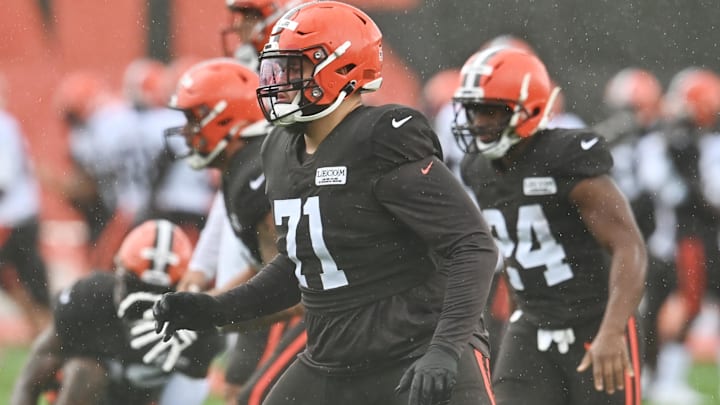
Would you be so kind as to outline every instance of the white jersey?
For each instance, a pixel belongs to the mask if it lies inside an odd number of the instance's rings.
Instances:
[[[668,145],[664,134],[660,132],[652,132],[642,137],[637,143],[635,157],[637,168],[637,180],[636,187],[652,194],[655,205],[655,213],[656,229],[647,241],[648,249],[654,256],[671,261],[675,253],[675,246],[677,221],[675,209],[686,197],[688,193],[687,187],[681,177],[675,170],[668,152]]]
[[[136,112],[128,106],[120,103],[113,103],[100,107],[90,118],[86,126],[81,128],[75,128],[71,133],[71,152],[74,159],[97,181],[101,198],[110,209],[120,208],[132,214],[136,214],[146,207],[150,163],[139,133]]]
[[[157,108],[139,112],[139,127],[147,152],[152,156],[155,163],[154,167],[157,171],[162,166],[161,173],[154,174],[161,176],[157,181],[156,187],[153,191],[154,199],[151,203],[155,209],[161,212],[178,212],[199,215],[206,215],[212,202],[215,191],[209,170],[194,170],[183,160],[170,160],[171,154],[166,154],[166,143],[164,136],[165,129],[186,124],[186,118],[180,111],[164,108]],[[182,141],[178,136],[167,141]],[[169,143],[167,147],[173,147]]]
[[[39,186],[33,174],[30,158],[24,136],[16,119],[4,111],[0,110],[0,160],[0,203],[0,227],[14,227],[38,215],[39,211]]]
[[[256,265],[249,250],[235,234],[228,218],[222,192],[217,191],[206,222],[202,230],[189,265],[190,269],[203,271],[208,279],[215,279],[215,287],[221,288],[252,265]]]

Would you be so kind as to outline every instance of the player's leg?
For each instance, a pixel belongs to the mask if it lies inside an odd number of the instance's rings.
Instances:
[[[272,388],[282,375],[295,360],[298,354],[304,350],[306,344],[307,338],[304,324],[298,316],[293,325],[291,324],[272,354],[251,376],[241,390],[237,402],[240,405],[260,405]]]
[[[469,347],[463,354],[460,359],[458,366],[458,372],[455,385],[449,405],[495,405],[496,403],[492,387],[492,382],[490,370],[490,361],[488,357],[476,349]]]
[[[227,352],[227,367],[225,373],[225,381],[226,385],[224,395],[226,404],[232,404],[236,403],[238,394],[251,377],[256,369],[260,366],[260,362],[270,343],[274,348],[275,342],[269,342],[270,328],[261,329],[243,332],[238,333],[235,343]]]
[[[516,319],[515,313],[511,318],[506,334],[503,340],[493,372],[493,389],[497,404],[520,405],[556,405],[566,403],[567,392],[563,371],[552,359],[548,352],[539,350],[537,328],[522,318]]]
[[[14,265],[16,272],[28,299],[21,294],[17,296],[20,305],[34,329],[34,334],[38,333],[46,327],[51,317],[49,288],[46,265],[39,251],[38,230],[38,224],[36,220],[30,220],[13,229],[3,248],[3,261]]]
[[[106,394],[110,382],[105,369],[97,360],[89,358],[79,358],[74,358],[68,359],[62,369],[62,385],[58,393],[55,405],[98,405],[106,403]]]
[[[273,387],[263,403],[263,405],[282,405],[311,404],[318,405],[329,404],[326,391],[328,387],[327,375],[323,374],[309,367],[299,360],[295,360],[277,382]]]

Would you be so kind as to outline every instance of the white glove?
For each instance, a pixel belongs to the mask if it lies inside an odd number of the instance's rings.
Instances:
[[[553,342],[557,345],[559,353],[564,354],[569,351],[569,346],[575,342],[575,337],[573,329],[569,328],[570,329],[556,330],[552,330],[538,329],[537,334],[537,345],[538,350],[544,352],[548,350]]]
[[[197,340],[198,336],[195,331],[185,330],[179,330],[174,333],[171,339],[165,342],[162,339],[164,335],[164,330],[159,334],[155,332],[155,321],[152,315],[152,310],[148,310],[143,314],[143,319],[135,324],[131,329],[131,340],[130,344],[133,349],[139,349],[155,343],[143,357],[143,362],[147,364],[154,363],[163,353],[165,357],[161,367],[163,371],[170,372],[175,366],[182,352],[190,346]]]
[[[156,294],[145,292],[135,292],[130,294],[129,294],[123,299],[118,307],[117,313],[118,317],[122,319],[131,307],[135,305],[143,305],[152,308],[153,304],[163,296],[160,294]]]

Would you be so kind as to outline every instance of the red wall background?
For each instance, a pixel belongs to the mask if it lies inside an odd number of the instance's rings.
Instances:
[[[50,21],[45,21],[38,1],[24,0],[5,0],[0,18],[0,71],[9,82],[8,110],[19,119],[27,137],[35,165],[63,171],[68,159],[64,131],[52,106],[52,97],[59,80],[67,73],[77,69],[89,69],[102,73],[114,86],[119,86],[122,74],[127,64],[146,53],[146,1],[134,0],[115,1],[101,0],[49,0],[51,6]],[[219,30],[228,20],[224,1],[172,0],[171,56],[193,55],[200,57],[212,57],[221,55]],[[382,90],[368,100],[373,103],[390,101],[419,106],[419,87],[417,77],[386,44],[386,80]],[[56,196],[43,193],[43,219],[72,219],[77,215]],[[379,1],[375,0],[356,0],[351,2],[373,10],[413,8],[417,6],[418,0]]]

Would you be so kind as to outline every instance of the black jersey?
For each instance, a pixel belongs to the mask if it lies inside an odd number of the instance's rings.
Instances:
[[[79,280],[58,295],[54,311],[54,321],[57,334],[62,343],[62,349],[66,357],[80,356],[96,358],[104,364],[111,360],[122,364],[126,369],[133,365],[143,365],[142,358],[149,348],[134,349],[130,348],[130,326],[117,316],[114,300],[114,292],[116,281],[114,274],[106,272],[96,272]],[[203,378],[206,374],[210,363],[220,347],[219,337],[215,331],[204,332],[192,346],[182,352],[180,359],[176,363],[175,370],[194,378]]]
[[[245,146],[232,156],[229,167],[222,177],[222,187],[228,216],[234,232],[248,248],[258,263],[262,263],[257,232],[257,224],[263,220],[270,210],[270,205],[265,194],[265,177],[262,170],[262,164],[260,152],[264,137],[249,137]]]
[[[304,155],[304,137],[278,128],[267,137],[263,149],[263,165],[278,234],[280,257],[286,257],[282,268],[295,273],[306,309],[308,348],[302,358],[309,364],[329,370],[357,371],[405,357],[422,354],[430,341],[448,346],[459,353],[467,342],[468,328],[479,332],[474,341],[482,350],[486,349],[480,317],[468,321],[455,318],[456,328],[441,321],[440,331],[433,337],[443,305],[447,275],[442,257],[454,257],[455,262],[446,265],[472,272],[484,271],[477,257],[461,258],[468,244],[479,251],[489,247],[491,259],[495,260],[491,237],[476,208],[443,163],[438,139],[425,118],[418,111],[395,105],[379,107],[360,107],[349,114],[323,141],[313,155]],[[447,219],[447,226],[437,226],[440,218]],[[470,287],[477,295],[482,295],[480,288]]]
[[[569,199],[570,192],[583,179],[607,174],[612,166],[612,158],[602,137],[590,131],[554,129],[537,132],[533,136],[522,157],[509,168],[501,169],[479,154],[467,155],[462,164],[462,180],[473,190],[485,218],[507,263],[507,274],[518,299],[518,305],[528,319],[540,327],[563,328],[603,314],[608,296],[609,257],[590,232],[582,220],[577,208]]]

